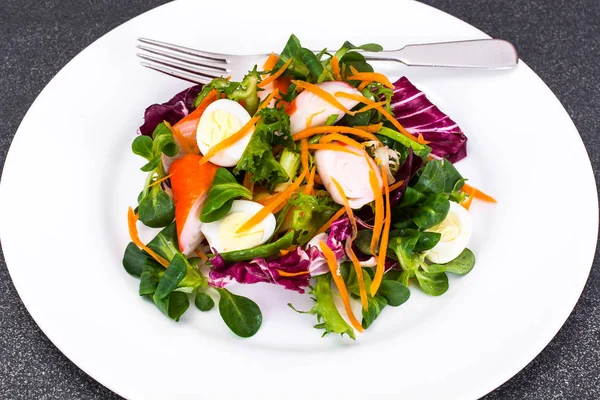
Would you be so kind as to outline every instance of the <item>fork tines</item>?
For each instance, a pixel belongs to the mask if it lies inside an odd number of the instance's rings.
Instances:
[[[202,51],[172,44],[145,38],[137,38],[140,43],[135,46],[144,52],[135,54],[142,59],[141,64],[145,67],[182,79],[196,83],[206,84],[215,78],[223,76],[230,75],[230,61],[226,55]]]

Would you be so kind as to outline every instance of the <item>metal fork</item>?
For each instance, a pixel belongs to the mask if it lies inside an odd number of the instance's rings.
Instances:
[[[392,50],[377,52],[360,51],[367,60],[400,62],[409,66],[421,66],[484,69],[505,69],[515,67],[518,63],[518,55],[514,46],[509,42],[497,39],[474,40],[408,45],[398,50]],[[250,69],[264,61],[270,54],[236,55],[209,52],[146,38],[139,38],[136,47],[145,52],[137,54],[143,66],[190,82],[206,84],[215,78],[223,76],[242,76]]]

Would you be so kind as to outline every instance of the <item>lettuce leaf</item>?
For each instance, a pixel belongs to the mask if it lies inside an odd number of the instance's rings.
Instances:
[[[295,243],[301,246],[305,245],[314,235],[318,228],[322,226],[340,207],[331,198],[326,191],[317,191],[314,196],[305,194],[301,192],[296,195],[290,202],[294,207],[292,213],[292,220],[290,228],[295,231]]]

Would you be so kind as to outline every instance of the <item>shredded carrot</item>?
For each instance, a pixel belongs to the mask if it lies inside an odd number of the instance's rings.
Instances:
[[[392,192],[397,189],[404,184],[404,180],[400,180],[389,187],[389,191]]]
[[[331,59],[330,61],[332,69],[332,73],[335,80],[337,81],[341,81],[343,80],[341,74],[338,58],[334,55]]]
[[[366,80],[362,82],[361,83],[357,88],[358,91],[362,91],[363,90],[371,83],[373,82]]]
[[[254,200],[252,200],[264,206],[265,205],[269,204],[272,201],[280,194],[278,193],[274,193],[276,194],[269,195],[260,199]]]
[[[312,114],[307,117],[305,127],[307,129],[311,127],[314,117],[325,112],[325,109],[323,109],[319,111]]]
[[[398,131],[412,140],[418,142],[418,139],[410,133],[395,119],[393,115],[386,111],[384,107],[378,105],[373,107],[383,115],[387,119],[391,122]],[[352,99],[363,103],[367,105],[374,104],[375,102],[361,95],[357,95],[344,92],[340,91],[335,93],[335,96],[345,98]]]
[[[355,140],[341,134],[329,134],[322,137],[319,141],[319,143],[325,144],[333,142],[338,141],[353,147],[357,149],[363,149],[363,145]],[[305,140],[307,139],[302,139]]]
[[[425,140],[424,135],[423,137],[422,133],[419,133],[417,137],[417,142],[421,144],[427,145],[428,144],[432,142]]]
[[[367,82],[378,82],[391,89],[394,89],[394,86],[389,80],[386,76],[380,73],[372,72],[360,72],[350,65],[350,69],[353,75],[345,77],[347,81],[353,80]]]
[[[355,112],[349,110],[342,104],[330,93],[324,90],[318,86],[304,81],[294,80],[291,82],[294,83],[297,88],[301,88],[306,90],[312,93],[326,101],[335,107],[339,109],[345,113],[351,115],[355,115]]]
[[[346,208],[342,207],[317,231],[315,235],[322,233],[328,230],[332,224],[334,222],[338,220],[343,215],[346,213]]]
[[[462,205],[465,209],[469,210],[474,197],[477,192],[477,191],[475,188],[471,195],[469,195],[467,199],[462,202],[461,203],[461,207]]]
[[[169,261],[159,255],[147,246],[140,240],[136,224],[138,219],[138,217],[135,213],[131,207],[129,207],[128,212],[128,226],[130,237],[133,243],[137,245],[141,249],[147,252],[149,255],[166,268],[170,265]]]
[[[223,140],[211,148],[204,156],[200,162],[201,165],[207,162],[216,154],[224,149],[229,147],[243,138],[248,132],[260,119],[260,117],[253,117],[237,132]]]
[[[293,273],[288,272],[278,269],[276,269],[276,270],[280,276],[285,277],[293,277],[298,276],[305,275],[310,273],[310,271],[301,271]]]
[[[338,133],[348,134],[362,138],[367,140],[380,141],[377,137],[371,133],[364,130],[345,126],[320,126],[306,129],[291,136],[294,141],[296,141],[310,137],[317,134]]]
[[[290,246],[289,248],[280,250],[280,254],[283,255],[289,254],[292,251],[296,250],[299,247],[297,246]]]
[[[287,204],[287,202],[282,202],[271,212],[274,214],[276,214],[284,208]]]
[[[309,195],[313,193],[314,182],[316,170],[316,166],[313,166],[313,167],[310,172],[307,183],[304,189],[304,193]]]
[[[385,219],[381,241],[380,240],[380,245],[375,274],[373,281],[370,288],[371,290],[371,296],[375,296],[381,284],[383,278],[385,267],[385,263],[389,238],[389,233],[391,222],[391,210],[388,181],[386,172],[382,171],[383,184],[385,193]]]
[[[375,205],[375,220],[372,238],[370,245],[370,249],[372,254],[377,257],[376,247],[379,242],[385,218],[384,212],[383,197],[379,180],[377,178],[376,172],[366,152],[364,154],[370,169],[369,172],[369,182],[374,195]]]
[[[316,174],[314,179],[316,184],[322,185],[323,183],[319,175],[317,174]]]
[[[352,249],[352,243],[356,237],[358,231],[357,226],[356,219],[351,208],[348,200],[340,184],[332,176],[331,178],[332,182],[335,186],[339,193],[348,217],[352,226],[352,235],[346,244],[346,252],[351,260],[354,267],[358,282],[361,301],[364,310],[368,310],[368,302],[363,273],[362,268],[357,257]]]
[[[251,181],[252,174],[250,172],[246,172],[244,176],[243,185],[246,188],[252,193],[254,192],[254,182]]]
[[[280,76],[282,75],[292,62],[292,58],[290,58],[280,69],[263,80],[257,85],[260,88],[262,88],[274,81]]]
[[[373,103],[362,108],[356,111],[356,113],[359,113],[367,111],[372,109],[375,108],[385,105],[386,101],[382,101],[380,102]]]
[[[274,89],[265,99],[259,107],[258,106],[257,112],[269,106],[270,102],[277,96],[279,95],[279,91],[278,89]]]
[[[497,203],[497,202],[494,198],[475,188],[465,183],[464,183],[462,188],[461,190],[470,195],[471,195],[476,198],[484,201],[493,203]]]
[[[309,144],[307,139],[302,139],[301,142],[301,164],[304,172],[308,172],[309,162]]]
[[[342,277],[338,273],[338,264],[334,253],[327,245],[324,241],[320,241],[320,248],[326,260],[335,284],[342,299],[346,312],[351,323],[359,332],[363,332],[362,326],[354,315],[350,305],[348,293]]]
[[[279,194],[268,204],[263,207],[260,211],[255,214],[237,229],[236,233],[240,233],[249,230],[265,218],[279,206],[286,203],[289,198],[300,186],[307,174],[305,170],[288,188]]]
[[[353,151],[344,146],[337,144],[309,144],[308,147],[309,150],[327,150],[338,151],[352,154],[356,155],[357,154]]]
[[[172,174],[170,174],[166,176],[155,181],[149,185],[147,186],[150,187],[151,187],[160,183],[170,178],[171,178]]]
[[[263,66],[263,69],[267,71],[271,71],[275,66],[278,60],[278,56],[277,56],[273,53],[271,53],[265,62]]]
[[[194,252],[198,257],[205,261],[208,261],[208,259],[207,255],[200,250],[199,249],[195,249]]]
[[[354,126],[355,129],[359,129],[364,131],[372,133],[376,133],[383,127],[383,123],[377,123],[379,124],[375,124],[363,126]]]

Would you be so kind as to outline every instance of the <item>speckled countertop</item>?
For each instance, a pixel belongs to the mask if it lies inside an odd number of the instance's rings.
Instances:
[[[560,99],[577,126],[591,158],[598,185],[600,162],[600,0],[426,0],[424,2],[463,19],[495,37],[504,38],[516,44],[522,59],[538,73]],[[160,0],[63,0],[59,1],[0,0],[0,114],[4,127],[0,132],[0,166],[4,166],[4,160],[13,136],[28,107],[51,78],[72,58],[93,41],[120,24],[141,13],[165,2]],[[12,283],[2,256],[0,262],[0,399],[117,399],[121,398],[93,380],[61,354],[39,329],[22,304]],[[558,334],[540,355],[516,376],[484,399],[600,399],[600,263],[597,251],[592,272],[583,293],[574,311]]]

